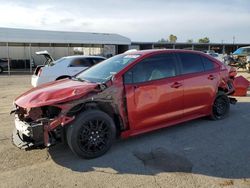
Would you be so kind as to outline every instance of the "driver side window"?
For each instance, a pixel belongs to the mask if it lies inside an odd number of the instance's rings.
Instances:
[[[175,55],[173,54],[162,54],[158,55],[155,55],[150,57],[143,60],[137,64],[124,75],[124,82],[127,83],[142,83],[155,80],[176,76],[176,62]]]

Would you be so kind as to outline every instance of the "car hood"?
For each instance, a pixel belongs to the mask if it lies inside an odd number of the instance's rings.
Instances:
[[[15,104],[23,108],[31,108],[50,105],[77,99],[81,97],[82,97],[95,89],[98,84],[96,83],[92,83],[72,80],[70,79],[62,79],[64,80],[60,80],[46,84],[44,84],[38,87],[32,89],[24,93],[15,99]]]

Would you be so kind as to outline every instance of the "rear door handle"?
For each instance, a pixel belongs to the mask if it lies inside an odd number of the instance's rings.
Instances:
[[[208,78],[210,80],[214,80],[216,77],[213,75],[209,75]]]
[[[178,82],[176,82],[170,86],[172,87],[170,88],[178,88],[182,86],[182,84]]]

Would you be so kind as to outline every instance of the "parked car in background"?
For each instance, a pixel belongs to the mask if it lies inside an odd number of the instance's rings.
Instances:
[[[0,59],[0,73],[2,73],[4,71],[8,70],[8,60],[6,59]]]
[[[99,56],[85,56],[81,55],[73,56],[69,56],[61,58],[55,61],[47,51],[41,51],[36,53],[37,55],[41,55],[45,57],[46,60],[43,65],[37,66],[37,67],[32,76],[32,78],[31,82],[33,87],[36,87],[42,84],[57,80],[63,79],[65,78],[69,78],[94,65],[106,59],[106,58]]]
[[[208,50],[204,51],[205,53],[217,59],[218,59],[218,60],[223,62],[223,54],[216,53],[214,50]]]
[[[14,101],[15,109],[11,112],[15,114],[15,127],[13,135],[13,143],[20,148],[29,148],[41,146],[47,147],[66,140],[72,151],[77,155],[84,158],[94,158],[103,155],[110,148],[116,137],[124,138],[166,127],[197,118],[208,116],[214,120],[224,119],[229,113],[230,103],[235,103],[235,99],[227,97],[235,91],[231,81],[235,74],[229,74],[231,69],[216,59],[202,52],[183,50],[144,50],[124,53],[108,59],[69,79],[59,80],[31,90],[24,93]]]
[[[248,72],[250,72],[250,46],[245,46],[247,47],[242,47],[238,49],[232,54],[233,58],[234,59],[236,63],[232,64],[232,66],[236,66],[240,65],[240,68],[247,69]]]

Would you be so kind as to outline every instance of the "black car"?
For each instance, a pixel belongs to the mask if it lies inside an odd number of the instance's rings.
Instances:
[[[6,70],[8,69],[8,60],[6,59],[0,59],[0,73],[1,73]]]

